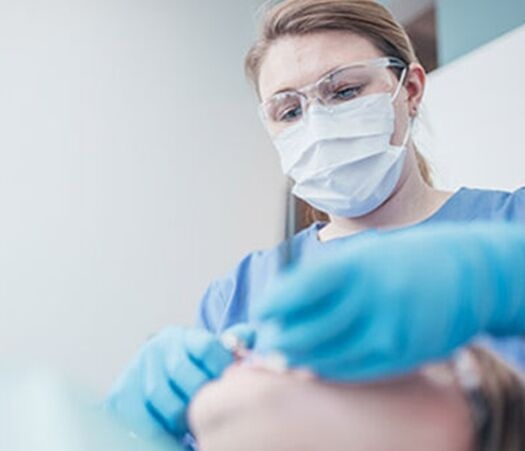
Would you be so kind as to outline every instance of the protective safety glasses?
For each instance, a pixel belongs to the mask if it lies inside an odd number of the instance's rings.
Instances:
[[[400,87],[406,73],[407,65],[398,58],[390,57],[384,57],[361,62],[335,69],[314,83],[297,90],[288,90],[277,93],[260,105],[260,113],[270,134],[275,135],[288,127],[301,121],[313,100],[315,99],[321,104],[328,107],[350,102],[360,97],[371,94],[386,92],[392,92]],[[389,68],[397,69],[399,79],[393,75]]]

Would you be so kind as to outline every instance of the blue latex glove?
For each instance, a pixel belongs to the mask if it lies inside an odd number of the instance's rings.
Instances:
[[[186,413],[188,405],[199,389],[209,381],[219,377],[228,366],[233,363],[234,358],[230,351],[226,350],[218,337],[204,330],[178,327],[169,327],[154,336],[145,344],[127,370],[114,386],[105,403],[105,409],[117,417],[132,431],[142,437],[152,439],[170,434],[180,440],[188,431]],[[254,343],[254,331],[249,325],[238,325],[228,330],[245,342],[248,348]]]
[[[422,227],[378,235],[348,244],[329,259],[291,269],[275,284],[262,301],[255,317],[263,324],[259,329],[257,350],[262,353],[277,351],[283,353],[291,366],[308,368],[328,379],[346,381],[366,380],[397,375],[409,372],[424,363],[445,358],[480,332],[517,336],[525,331],[525,231],[523,227],[500,224],[477,224]]]

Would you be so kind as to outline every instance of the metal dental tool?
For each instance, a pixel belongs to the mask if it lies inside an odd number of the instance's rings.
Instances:
[[[286,357],[279,353],[274,353],[264,356],[254,356],[244,341],[233,333],[227,331],[222,334],[220,338],[222,345],[233,354],[237,361],[243,361],[253,363],[258,366],[276,372],[282,372],[286,371],[287,367]],[[293,182],[289,178],[286,185],[285,194],[284,243],[281,250],[279,270],[284,271],[293,263],[294,259],[292,241],[297,229],[297,200],[292,193]]]

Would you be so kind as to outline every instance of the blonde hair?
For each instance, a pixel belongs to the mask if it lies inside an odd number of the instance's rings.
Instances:
[[[247,76],[254,85],[259,94],[259,88],[258,81],[262,64],[270,46],[279,39],[285,36],[295,36],[330,30],[348,31],[367,38],[380,51],[386,56],[397,57],[408,65],[418,61],[417,57],[410,39],[402,26],[396,21],[388,10],[373,0],[285,0],[271,8],[266,12],[258,39],[249,51],[245,60],[245,69]],[[425,183],[432,186],[432,181],[430,165],[420,152],[416,150],[418,168]],[[311,209],[308,220],[327,220],[324,213]]]

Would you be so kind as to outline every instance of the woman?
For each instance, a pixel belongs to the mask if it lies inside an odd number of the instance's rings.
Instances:
[[[525,380],[487,350],[475,347],[461,351],[451,362],[427,367],[416,373],[393,381],[369,384],[329,384],[298,374],[278,374],[248,367],[233,367],[227,370],[221,379],[206,386],[191,404],[189,415],[192,428],[198,438],[201,451],[315,451],[323,449],[334,451],[396,450],[411,451],[520,451],[525,440],[523,428],[525,420]]]
[[[496,231],[497,238],[487,237],[483,230],[471,238],[455,229],[441,232],[442,244],[429,233],[413,240],[410,236],[392,240],[387,257],[381,252],[383,246],[369,241],[391,229],[415,230],[445,222],[464,224],[477,220],[525,223],[525,188],[512,193],[465,189],[452,193],[433,189],[426,161],[418,152],[411,136],[412,124],[418,115],[425,86],[425,74],[403,29],[382,6],[370,0],[287,0],[272,8],[266,16],[260,37],[247,56],[246,67],[261,100],[261,115],[279,153],[283,172],[295,181],[293,192],[328,217],[328,222],[316,222],[276,249],[248,255],[231,274],[212,283],[201,302],[198,329],[168,328],[149,341],[111,393],[107,405],[139,434],[152,435],[164,430],[180,438],[187,432],[186,408],[201,386],[220,375],[235,359],[222,345],[218,335],[233,326],[260,319],[264,326],[257,327],[259,352],[283,352],[291,365],[310,367],[323,377],[343,381],[374,378],[407,373],[429,359],[444,357],[479,331],[501,331],[484,316],[466,315],[459,302],[463,293],[480,288],[474,279],[466,289],[463,274],[468,270],[473,274],[487,271],[485,288],[501,287],[490,300],[497,306],[507,287],[496,282],[519,280],[510,273],[520,265],[505,263],[495,277],[489,270],[494,253],[500,262],[520,262],[521,236],[516,235],[510,250],[505,244],[506,231]],[[448,334],[447,312],[439,307],[439,299],[448,299],[449,307],[464,312],[456,320],[457,335]],[[347,334],[360,328],[350,327],[354,304],[366,308],[365,327],[359,337]],[[262,296],[283,271],[283,254],[291,255],[295,267],[266,298]],[[429,324],[426,309],[413,309],[422,295],[434,303],[432,313],[440,320]],[[523,350],[522,344],[494,341],[510,359]],[[248,342],[253,341],[252,330],[243,327],[235,332]],[[362,292],[357,303],[349,302],[348,290],[360,288]],[[404,337],[414,323],[428,340],[417,340],[417,333]],[[505,321],[514,313],[512,302],[506,310]],[[316,262],[323,262],[309,271],[300,269]],[[408,305],[392,301],[394,292]],[[346,277],[347,271],[366,277]],[[367,296],[374,287],[376,296]]]

